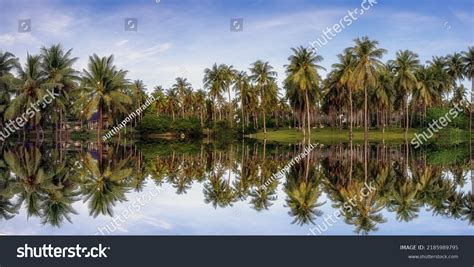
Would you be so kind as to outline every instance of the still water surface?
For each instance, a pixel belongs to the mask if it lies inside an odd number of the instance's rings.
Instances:
[[[130,145],[65,144],[61,145],[25,143],[3,148],[0,157],[0,234],[14,235],[71,234],[90,235],[97,234],[132,235],[320,235],[473,235],[473,203],[469,145],[415,150],[405,145],[361,144],[347,144],[317,145],[308,156],[294,162],[282,178],[273,179],[272,175],[283,169],[308,146],[300,144],[283,145],[245,141],[227,145],[192,143],[165,143]]]

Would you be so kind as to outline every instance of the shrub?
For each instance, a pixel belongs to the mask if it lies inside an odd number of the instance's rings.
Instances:
[[[453,118],[453,115],[450,114],[450,109],[451,111],[452,107],[436,107],[432,108],[427,109],[427,115],[426,122],[431,124],[434,120],[439,121],[439,118],[447,116],[451,121],[447,126],[449,128],[454,128],[467,129],[468,127],[468,123],[469,117],[463,112],[458,112],[456,118]]]
[[[192,137],[194,138],[202,136],[202,129],[200,125],[200,120],[195,118],[178,118],[173,121],[172,118],[163,116],[158,116],[154,114],[146,114],[143,118],[139,124],[136,129],[139,133],[143,135],[152,134],[169,133],[176,134],[183,134],[188,137]]]

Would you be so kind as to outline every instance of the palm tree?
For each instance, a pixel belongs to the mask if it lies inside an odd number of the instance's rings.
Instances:
[[[244,128],[245,112],[248,105],[247,100],[248,91],[250,90],[250,83],[249,78],[246,72],[244,71],[240,71],[235,74],[235,78],[234,89],[239,97],[240,98],[241,114],[242,134],[244,134]]]
[[[235,75],[236,75],[236,71],[231,64],[230,66],[228,65],[222,64],[219,66],[222,77],[224,84],[223,82],[224,87],[221,89],[227,91],[228,95],[229,113],[229,119],[232,127],[233,123],[233,112],[231,95],[230,93],[231,89],[231,85],[234,81]]]
[[[147,89],[142,80],[134,80],[130,87],[132,93],[134,105],[135,107],[133,108],[137,109],[142,105],[144,100],[146,97],[146,91]],[[142,113],[140,113],[138,119],[142,119]],[[137,117],[135,117],[135,127],[137,124]]]
[[[55,124],[55,129],[56,131],[60,129],[64,115],[68,110],[70,101],[69,94],[76,86],[76,82],[79,78],[77,75],[77,71],[73,69],[73,65],[77,60],[79,58],[71,58],[72,49],[64,51],[61,45],[57,44],[48,48],[44,47],[41,48],[41,67],[45,77],[45,81],[44,85],[50,87],[58,96],[53,99],[53,103],[50,107],[52,120]]]
[[[166,98],[165,94],[164,93],[164,88],[163,90],[162,86],[155,86],[152,95],[155,99],[154,105],[154,109],[158,115],[161,113],[165,112]]]
[[[434,76],[432,71],[428,68],[422,66],[416,71],[415,76],[417,80],[417,85],[414,89],[413,96],[413,100],[414,106],[421,105],[423,109],[423,114],[426,118],[426,108],[435,102],[437,95],[436,89],[438,82]]]
[[[255,84],[256,89],[260,94],[260,102],[262,105],[263,122],[264,130],[265,135],[266,133],[266,112],[268,107],[264,105],[267,99],[270,97],[268,93],[269,89],[270,89],[271,83],[275,81],[277,74],[275,71],[272,71],[273,67],[268,62],[264,62],[259,60],[252,64],[250,70],[251,74],[250,78]]]
[[[172,118],[174,122],[175,119],[175,109],[176,111],[179,107],[179,99],[178,94],[175,89],[171,88],[167,90],[166,103],[166,110],[167,112],[172,114]]]
[[[293,54],[287,59],[291,62],[286,66],[289,84],[294,87],[300,95],[304,95],[304,100],[306,109],[307,129],[308,137],[311,133],[310,112],[310,105],[314,105],[314,98],[310,102],[309,93],[314,92],[319,93],[319,80],[318,69],[326,70],[321,66],[317,64],[323,60],[323,57],[314,53],[313,50],[301,47],[296,48],[292,48]],[[305,129],[303,131],[304,135],[306,135]]]
[[[30,117],[29,122],[32,127],[36,130],[36,126],[39,124],[43,116],[42,110],[43,112],[44,107],[37,107],[37,105],[46,94],[46,89],[44,85],[45,77],[41,71],[41,57],[37,55],[35,56],[28,54],[25,66],[19,70],[19,73],[21,84],[17,89],[16,93],[16,97],[10,104],[5,112],[5,119],[13,119],[19,116],[29,108],[36,107],[34,115]]]
[[[472,131],[472,107],[474,100],[474,46],[468,47],[468,51],[464,51],[462,54],[462,59],[464,66],[464,76],[470,80],[471,80],[471,89],[470,100],[471,106],[469,110],[470,115],[469,116],[470,119],[469,124],[469,128],[471,133]]]
[[[10,102],[10,94],[13,89],[13,83],[15,78],[11,72],[14,68],[19,68],[18,60],[12,53],[0,51],[0,125],[3,125],[3,121],[4,113],[6,109]]]
[[[191,88],[191,84],[188,82],[186,78],[185,78],[180,77],[176,78],[176,83],[171,87],[177,92],[181,105],[181,114],[184,119],[186,112],[185,106],[186,108],[186,98],[187,92],[188,90],[192,90]]]
[[[355,89],[350,85],[352,85],[351,81],[354,69],[355,61],[355,57],[351,49],[346,49],[343,54],[339,54],[338,57],[339,62],[332,65],[334,69],[334,77],[337,83],[337,87],[341,87],[348,91],[349,97],[349,116],[350,120],[349,129],[349,139],[352,140],[353,134],[352,135],[353,123],[353,110],[352,91]]]
[[[465,62],[463,59],[462,55],[459,53],[455,53],[452,55],[448,55],[446,58],[446,72],[449,76],[449,81],[451,82],[450,87],[450,91],[454,90],[456,87],[456,82],[460,80],[464,77],[465,69]]]
[[[103,115],[111,110],[113,107],[123,113],[128,113],[127,106],[128,105],[132,104],[130,97],[123,92],[129,82],[125,79],[126,71],[122,70],[117,70],[115,65],[113,63],[113,55],[101,58],[95,54],[89,57],[88,70],[84,69],[83,72],[81,87],[82,90],[77,105],[81,107],[85,114],[89,118],[97,111],[99,116],[98,127],[98,137],[100,137],[103,126]]]
[[[398,51],[396,55],[396,60],[392,61],[395,73],[395,83],[400,93],[404,94],[405,116],[405,138],[407,138],[409,125],[408,101],[408,97],[411,91],[415,89],[418,83],[415,73],[419,65],[418,55],[408,50]]]
[[[221,95],[222,88],[225,88],[225,81],[222,76],[222,72],[220,68],[215,64],[210,68],[206,68],[204,71],[205,74],[203,79],[204,87],[209,90],[209,94],[212,100],[213,106],[213,110],[212,114],[214,123],[216,120],[216,102],[219,98],[223,97]],[[219,109],[219,114],[221,114],[221,112]]]
[[[377,47],[379,41],[371,40],[366,36],[365,37],[354,39],[355,46],[349,50],[355,55],[354,69],[351,82],[355,88],[363,88],[364,92],[364,134],[366,140],[368,136],[368,108],[367,104],[368,100],[367,93],[368,88],[376,87],[379,70],[383,64],[380,60],[385,52],[387,50]]]
[[[196,110],[200,113],[199,114],[201,125],[202,128],[204,125],[204,113],[206,109],[206,93],[205,91],[200,89],[201,90],[197,90],[194,97],[194,102],[196,106]]]

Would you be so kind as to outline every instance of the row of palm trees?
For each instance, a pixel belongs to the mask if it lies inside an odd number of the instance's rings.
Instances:
[[[349,118],[348,126],[351,139],[355,115],[359,125],[363,123],[366,137],[375,115],[376,126],[385,130],[385,126],[404,121],[406,136],[415,113],[426,119],[427,108],[457,103],[466,98],[466,90],[461,83],[463,79],[473,80],[474,47],[470,47],[467,51],[442,57],[435,57],[425,65],[421,64],[417,54],[409,50],[397,51],[395,59],[382,63],[382,56],[386,53],[385,49],[379,48],[378,42],[367,37],[355,39],[354,46],[346,49],[338,57],[338,62],[334,64],[324,80],[321,76],[321,70],[325,70],[320,64],[323,58],[310,49],[302,47],[293,48],[286,67],[286,77],[283,82],[285,95],[280,97],[276,77],[276,73],[270,63],[259,60],[251,64],[248,72],[236,70],[231,65],[221,64],[205,69],[203,83],[206,90],[209,104],[203,99],[204,91],[198,89],[193,98],[191,85],[184,78],[186,91],[182,90],[183,78],[177,78],[176,83],[166,94],[161,94],[160,107],[157,113],[171,112],[180,107],[193,107],[193,103],[198,106],[192,110],[199,111],[201,119],[205,109],[211,112],[210,120],[216,121],[226,117],[232,125],[235,119],[234,114],[240,109],[240,122],[243,130],[250,122],[249,116],[253,117],[253,126],[258,127],[259,115],[262,119],[263,131],[266,132],[266,116],[270,115],[274,118],[294,118],[305,135],[310,135],[311,126],[319,117],[321,121],[332,126],[336,116]],[[231,89],[235,91],[236,98],[231,98]],[[223,94],[228,94],[227,102]],[[182,91],[187,93],[175,94]]]
[[[24,129],[43,130],[44,126],[51,126],[56,132],[61,129],[64,121],[71,120],[86,120],[91,118],[94,114],[98,115],[98,125],[97,129],[99,133],[104,127],[104,120],[110,125],[117,122],[142,104],[147,97],[146,88],[142,81],[138,80],[131,82],[126,78],[127,71],[119,69],[114,65],[112,56],[102,58],[94,54],[89,59],[88,67],[81,72],[74,69],[73,65],[78,59],[71,56],[72,50],[65,51],[60,44],[47,47],[42,47],[38,55],[27,55],[25,64],[21,66],[16,58],[10,52],[0,53],[0,126],[7,120],[13,120],[25,112],[34,103],[43,98],[47,91],[51,90],[57,95],[49,105],[39,108],[32,119],[26,124]],[[18,72],[17,76],[12,75],[14,70]]]
[[[260,121],[266,134],[268,118],[300,128],[305,136],[311,134],[311,127],[317,125],[344,126],[347,117],[350,139],[354,125],[364,127],[365,137],[373,124],[385,130],[385,126],[404,122],[406,135],[416,113],[425,122],[428,107],[448,105],[466,98],[466,90],[461,83],[465,78],[473,81],[474,46],[465,51],[442,57],[434,57],[425,64],[421,64],[417,54],[409,50],[397,51],[395,59],[383,63],[382,58],[387,51],[379,47],[379,43],[366,37],[354,39],[354,45],[344,50],[325,78],[321,76],[323,58],[313,50],[303,47],[293,48],[285,68],[286,77],[283,81],[283,89],[278,87],[277,74],[269,62],[259,60],[251,64],[248,72],[237,70],[231,65],[216,64],[204,70],[203,89],[195,90],[185,77],[179,77],[171,88],[165,90],[162,86],[155,86],[152,94],[155,98],[154,111],[159,115],[168,115],[174,118],[200,117],[202,127],[205,122],[227,120],[232,127],[236,123],[240,123],[243,133],[245,128],[251,126],[258,129]],[[17,59],[10,52],[0,53],[0,121],[14,119],[45,94],[46,90],[51,89],[60,95],[51,105],[36,113],[27,128],[42,131],[44,125],[52,125],[55,130],[61,129],[62,122],[73,119],[86,120],[96,114],[98,118],[98,133],[104,128],[118,122],[143,103],[146,98],[146,87],[141,80],[130,82],[126,77],[127,72],[114,66],[113,57],[90,56],[87,68],[80,72],[72,68],[77,59],[71,56],[71,50],[66,51],[59,45],[41,48],[39,56],[28,54],[24,66],[20,66]],[[138,123],[142,116],[135,119],[134,124]],[[18,76],[12,75],[17,68]]]

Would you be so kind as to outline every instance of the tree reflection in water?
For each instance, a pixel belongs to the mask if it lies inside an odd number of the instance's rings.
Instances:
[[[365,234],[377,231],[379,225],[387,221],[383,214],[394,213],[397,221],[410,222],[419,216],[421,210],[427,210],[435,216],[442,216],[457,220],[465,220],[469,225],[473,224],[473,194],[464,189],[470,169],[468,147],[407,151],[407,145],[363,144],[336,144],[316,147],[309,155],[292,166],[283,180],[269,180],[273,174],[285,167],[294,157],[303,152],[303,144],[283,145],[243,141],[239,143],[226,145],[181,143],[177,144],[150,144],[138,146],[88,144],[77,148],[31,143],[4,147],[0,155],[0,220],[9,220],[20,212],[39,217],[42,223],[58,227],[67,221],[71,222],[76,212],[72,207],[75,202],[80,201],[87,203],[90,217],[102,215],[113,216],[114,207],[117,203],[127,201],[127,194],[132,191],[141,192],[148,180],[158,185],[170,184],[177,194],[185,194],[199,183],[203,189],[203,200],[215,208],[226,208],[238,202],[245,203],[251,208],[261,212],[271,209],[279,197],[284,200],[284,206],[296,225],[316,224],[323,214],[321,207],[326,204],[340,210],[345,223],[353,226],[356,233]],[[362,197],[358,196],[367,182],[377,189]],[[344,204],[350,199],[355,199],[353,210],[344,209]]]

